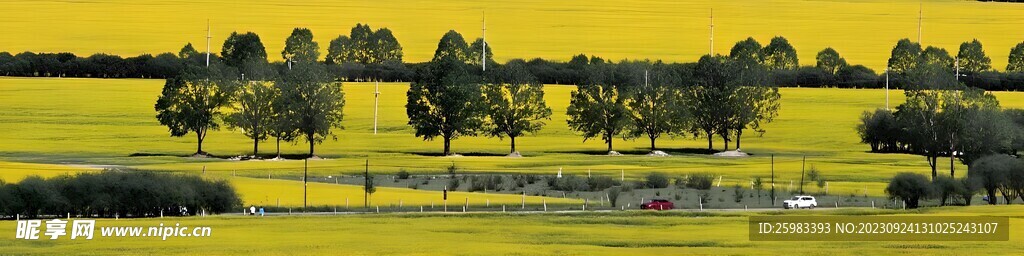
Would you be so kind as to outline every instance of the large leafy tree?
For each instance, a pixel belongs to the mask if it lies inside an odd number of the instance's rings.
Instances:
[[[891,55],[888,61],[888,65],[893,72],[902,73],[908,72],[917,67],[922,50],[920,43],[913,42],[906,38],[904,38],[899,40],[892,50]]]
[[[311,63],[317,61],[319,57],[319,46],[317,42],[313,41],[313,35],[310,29],[304,28],[294,28],[292,32],[285,42],[285,46],[281,56],[287,61]]]
[[[816,67],[823,70],[828,73],[834,75],[838,75],[839,71],[848,65],[845,59],[841,57],[839,53],[835,49],[828,47],[819,52],[816,57]]]
[[[1024,42],[1021,42],[1011,49],[1009,55],[1008,60],[1008,64],[1006,68],[1006,72],[1024,72]]]
[[[510,138],[511,144],[510,153],[517,153],[515,138],[539,131],[545,124],[544,120],[550,120],[551,110],[546,104],[544,97],[543,85],[529,72],[524,61],[516,59],[509,62],[491,73],[491,81],[483,86],[483,95],[490,121],[487,130],[488,135],[502,138],[506,136]]]
[[[749,37],[746,39],[738,42],[731,48],[729,57],[735,60],[744,62],[757,63],[763,63],[764,59],[762,49],[762,45],[753,38]]]
[[[354,50],[352,49],[353,45],[351,38],[345,35],[341,35],[334,39],[329,43],[328,52],[326,56],[325,62],[328,64],[341,64],[354,61]]]
[[[403,56],[403,49],[401,45],[395,37],[390,29],[386,28],[380,28],[374,32],[371,43],[373,47],[372,52],[373,56],[372,61],[374,63],[379,63],[392,62],[401,63]]]
[[[372,43],[374,33],[368,24],[361,24],[357,23],[356,26],[351,29],[349,37],[350,37],[350,55],[352,59],[351,62],[364,63],[362,64],[370,63],[373,56],[371,52],[373,50]]]
[[[482,51],[486,52],[486,61],[489,66],[496,66],[496,63],[493,59],[493,51],[491,50],[490,43],[485,43],[482,38],[478,38],[471,43],[467,49],[468,50],[467,57],[471,65],[480,66],[482,63]]]
[[[727,59],[720,56],[704,55],[694,67],[694,74],[695,84],[683,90],[684,95],[688,100],[684,107],[691,117],[690,132],[699,137],[704,136],[708,142],[708,151],[713,150],[713,141],[714,135],[728,134],[729,126],[732,122],[733,110],[731,103],[735,102],[737,86],[732,82],[734,71]],[[728,146],[726,141],[726,149]]]
[[[607,149],[610,153],[613,148],[613,139],[624,131],[629,119],[625,104],[626,96],[622,94],[622,88],[610,83],[607,77],[610,72],[604,64],[592,64],[587,68],[588,80],[585,84],[578,86],[577,90],[571,93],[571,99],[567,111],[569,128],[583,134],[584,141],[592,138],[599,137],[607,144]]]
[[[771,70],[791,70],[796,69],[799,65],[797,54],[794,47],[790,44],[786,38],[779,36],[772,38],[769,44],[763,48],[764,64]]]
[[[685,99],[681,98],[680,88],[681,80],[677,74],[661,63],[644,65],[647,69],[643,70],[645,77],[643,84],[633,85],[625,101],[627,112],[631,122],[627,126],[627,136],[633,138],[644,136],[650,140],[650,150],[656,150],[656,140],[666,133],[679,132],[688,121],[687,114],[682,106],[686,104]],[[641,70],[635,70],[638,74]]]
[[[241,67],[243,64],[251,62],[267,62],[267,54],[265,48],[258,35],[252,32],[247,32],[243,34],[233,32],[225,41],[222,48],[221,55],[224,59],[225,64],[234,67]]]
[[[225,118],[228,128],[241,129],[244,135],[253,140],[253,156],[257,158],[259,150],[259,142],[266,140],[271,133],[276,118],[278,118],[272,104],[280,94],[280,91],[275,87],[271,81],[245,81],[233,96],[234,100],[232,107],[234,111]]]
[[[923,50],[920,57],[921,65],[933,65],[941,67],[953,69],[954,65],[954,58],[949,55],[948,51],[942,48],[931,46],[929,46]]]
[[[446,58],[452,58],[464,63],[469,63],[473,60],[470,60],[468,45],[462,35],[452,29],[443,35],[439,42],[432,61],[436,62]]]
[[[984,71],[991,69],[991,60],[985,53],[982,45],[980,41],[975,39],[970,42],[965,42],[961,44],[957,55],[959,60],[959,65],[961,70],[974,73]]]
[[[186,65],[185,69],[177,76],[167,80],[160,95],[154,107],[157,113],[156,117],[161,124],[168,127],[171,136],[178,137],[193,133],[197,136],[197,148],[195,156],[209,155],[201,148],[209,130],[216,130],[220,128],[219,119],[222,115],[221,109],[229,103],[230,93],[235,90],[234,83],[225,77],[234,77],[222,64],[214,62],[209,68],[192,65]]]
[[[421,137],[425,140],[432,140],[436,137],[442,137],[444,145],[443,155],[451,155],[451,141],[462,136],[473,136],[483,127],[485,116],[485,108],[481,101],[480,78],[472,74],[465,63],[451,55],[431,62],[425,69],[420,71],[418,80],[411,84],[407,94],[406,112],[409,119],[408,124],[416,130],[416,136]]]
[[[336,128],[342,130],[343,108],[345,104],[344,93],[341,86],[332,79],[323,66],[315,63],[309,63],[305,64],[299,63],[290,70],[285,71],[276,83],[281,91],[280,97],[283,103],[283,118],[289,121],[296,134],[303,137],[309,145],[309,157],[315,156],[314,145],[320,143],[327,138],[337,139],[331,130]]]

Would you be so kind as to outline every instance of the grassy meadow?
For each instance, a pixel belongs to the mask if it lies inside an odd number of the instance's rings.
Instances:
[[[68,239],[29,241],[15,240],[10,236],[0,236],[0,246],[5,254],[22,254],[111,255],[160,253],[166,255],[293,254],[324,255],[717,255],[883,255],[899,254],[928,255],[1013,255],[1024,249],[1024,229],[1010,228],[1009,241],[968,242],[958,241],[888,242],[856,241],[826,242],[777,242],[749,241],[747,231],[747,217],[759,215],[861,215],[865,214],[892,215],[911,214],[915,216],[1010,216],[1010,227],[1024,225],[1022,205],[1008,206],[977,206],[965,208],[933,208],[908,212],[888,210],[855,209],[828,211],[794,211],[759,213],[747,212],[629,212],[550,214],[376,214],[341,216],[277,216],[271,217],[227,216],[151,219],[97,220],[97,227],[179,225],[190,227],[211,227],[211,237],[169,237],[164,242],[158,237],[99,237],[99,230],[92,241]],[[0,230],[15,230],[15,221],[1,221]]]
[[[469,41],[480,36],[482,15],[486,12],[488,42],[493,48],[498,62],[514,58],[541,58],[563,60],[580,53],[602,56],[608,59],[662,59],[675,62],[692,62],[709,51],[709,16],[714,9],[714,53],[727,54],[734,43],[751,35],[765,45],[775,35],[785,36],[797,49],[801,65],[813,65],[815,53],[826,47],[833,47],[852,63],[865,65],[877,71],[883,70],[894,43],[901,38],[917,39],[919,7],[923,13],[921,38],[924,44],[942,47],[955,54],[960,43],[976,38],[982,41],[995,69],[1005,69],[1009,49],[1024,39],[1018,28],[1024,26],[1024,5],[955,0],[922,1],[856,0],[820,1],[785,0],[771,1],[744,0],[738,1],[613,1],[609,0],[529,1],[387,1],[363,0],[344,1],[314,0],[301,3],[277,0],[245,1],[206,0],[194,1],[147,1],[112,0],[108,1],[6,1],[0,11],[0,51],[71,52],[81,55],[100,53],[127,55],[147,53],[175,52],[190,41],[200,50],[205,49],[207,19],[212,25],[212,50],[219,53],[223,40],[233,31],[253,31],[260,35],[271,60],[280,60],[285,39],[294,27],[306,27],[312,30],[324,56],[330,40],[347,33],[357,23],[390,28],[403,46],[406,62],[422,62],[430,59],[442,34],[451,29],[459,30]]]

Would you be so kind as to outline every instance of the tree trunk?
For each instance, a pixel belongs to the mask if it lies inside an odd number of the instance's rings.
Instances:
[[[995,189],[990,189],[992,190],[987,190],[988,198],[988,204],[993,205],[997,204],[996,203],[996,194]]]
[[[197,148],[196,155],[204,155],[204,153],[202,149],[202,145],[204,138],[204,137],[201,132],[196,132],[197,136]]]
[[[280,148],[280,144],[281,140],[280,137],[277,137],[276,140],[276,157],[279,158],[281,157]]]
[[[450,137],[446,136],[444,136],[444,153],[443,151],[444,156],[446,156],[450,155]]]
[[[610,138],[607,142],[607,151],[610,152],[612,151],[613,147],[612,148],[613,144],[613,140],[611,139]]]
[[[510,136],[511,142],[511,149],[510,154],[516,152],[515,137],[516,136]]]
[[[741,136],[743,132],[743,129],[737,129],[736,136],[736,140],[735,147],[736,149],[740,149],[741,143]]]
[[[955,166],[954,161],[955,155],[953,152],[953,150],[951,150],[950,155],[950,177],[952,178],[956,178],[954,177],[955,171]]]
[[[723,139],[724,151],[728,151],[729,147],[728,139],[727,139],[723,137]]]
[[[254,151],[253,156],[254,158],[258,156],[258,149],[259,141],[258,139],[254,139]]]
[[[308,136],[309,148],[309,156],[311,159],[314,155],[314,139],[312,135],[310,133],[310,136]]]
[[[652,152],[656,150],[655,141],[656,141],[656,137],[652,136],[649,136],[650,140],[650,149]]]
[[[708,150],[709,152],[713,151],[713,136],[711,132],[709,131],[705,131],[707,135],[708,145]]]

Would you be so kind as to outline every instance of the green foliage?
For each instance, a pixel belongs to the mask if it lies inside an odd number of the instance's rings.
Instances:
[[[753,38],[749,37],[744,40],[738,42],[731,48],[729,57],[735,60],[740,62],[744,62],[755,63],[760,64],[764,62],[764,56],[762,50],[762,45]]]
[[[771,39],[770,43],[762,49],[764,58],[764,65],[771,70],[792,70],[799,67],[798,57],[796,51],[786,38],[778,36]]]
[[[620,67],[635,67],[628,70],[627,73],[634,76],[644,75],[644,83],[632,86],[625,100],[625,104],[630,121],[626,127],[628,137],[634,138],[644,136],[650,139],[650,148],[653,152],[656,148],[655,141],[664,134],[682,131],[684,126],[688,123],[686,109],[682,106],[687,103],[681,96],[677,85],[682,83],[677,73],[671,70],[664,64],[659,62],[652,64],[648,62],[644,62],[631,65],[620,63]],[[642,66],[643,70],[639,70]]]
[[[428,141],[439,136],[444,140],[444,155],[451,155],[451,141],[462,136],[475,136],[477,131],[483,127],[485,116],[485,107],[482,103],[479,78],[469,72],[466,64],[454,58],[444,58],[431,63],[419,74],[419,80],[411,85],[407,93],[406,113],[409,118],[408,124],[416,130],[416,136]]]
[[[329,64],[357,63],[364,64],[401,63],[403,56],[403,51],[402,47],[393,34],[391,30],[383,27],[373,32],[369,25],[361,24],[357,24],[352,29],[348,36],[342,35],[332,40],[329,45],[325,62]]]
[[[969,42],[965,42],[961,44],[958,52],[959,66],[961,70],[969,72],[979,72],[991,69],[991,60],[985,53],[982,45],[980,41],[976,39]]]
[[[345,100],[341,86],[333,81],[323,66],[313,63],[304,64],[300,63],[293,66],[292,70],[287,70],[276,83],[282,92],[280,97],[284,114],[281,118],[287,121],[297,134],[304,137],[309,146],[309,155],[314,157],[314,145],[320,143],[325,139],[329,137],[336,139],[331,129],[342,129],[343,111]]]
[[[921,45],[919,43],[913,42],[906,38],[904,38],[899,40],[892,50],[891,52],[891,56],[888,61],[888,66],[893,72],[904,73],[916,68],[922,51]]]
[[[739,184],[735,184],[733,188],[733,199],[735,203],[739,203],[742,201],[744,192],[743,193],[743,189]]]
[[[914,209],[918,207],[919,200],[931,197],[933,189],[926,176],[919,174],[906,172],[898,173],[898,174],[891,179],[889,184],[886,188],[886,193],[892,197],[901,199],[906,204],[906,208],[910,209]]]
[[[1024,42],[1019,43],[1011,49],[1008,58],[1008,64],[1006,68],[1006,72],[1024,72]]]
[[[313,35],[310,29],[304,28],[295,28],[285,42],[285,46],[282,52],[282,58],[289,61],[307,63],[317,62],[319,56],[319,46],[317,42],[313,41]]]
[[[861,122],[857,125],[856,129],[862,143],[870,144],[872,152],[896,152],[902,149],[899,143],[902,139],[903,130],[892,111],[885,109],[878,109],[873,112],[869,111],[864,111],[860,117]]]
[[[944,206],[949,204],[953,204],[952,199],[953,200],[955,196],[963,193],[962,191],[966,189],[961,182],[952,178],[948,177],[944,175],[941,175],[932,179],[933,193],[940,201],[940,205]]]
[[[623,132],[628,121],[628,115],[625,105],[626,98],[622,93],[619,86],[609,84],[601,77],[608,75],[607,68],[602,65],[595,65],[588,68],[591,80],[588,84],[578,86],[578,89],[571,94],[570,104],[567,110],[569,128],[582,134],[585,141],[592,138],[599,137],[607,144],[607,150],[612,152],[612,142],[615,136]]]
[[[156,117],[161,124],[169,128],[171,136],[180,137],[190,133],[195,133],[197,138],[197,149],[196,154],[201,155],[207,154],[202,149],[202,143],[209,130],[217,130],[220,126],[218,119],[222,116],[221,108],[229,104],[230,95],[234,88],[234,83],[224,78],[229,76],[222,65],[215,64],[210,67],[204,68],[189,65],[179,76],[167,80],[160,95],[154,107],[157,113]]]
[[[654,172],[649,174],[645,177],[645,184],[644,182],[646,188],[665,188],[669,186],[669,178],[665,174],[661,173]]]
[[[616,203],[622,191],[619,187],[612,187],[612,188],[608,190],[607,196],[610,203],[612,207],[616,207]]]
[[[685,187],[694,189],[703,190],[708,190],[711,188],[712,182],[714,178],[714,175],[706,173],[702,173],[698,174],[691,174],[686,178]]]
[[[437,48],[431,62],[438,62],[447,58],[451,58],[459,61],[463,63],[468,63],[472,62],[468,47],[469,47],[461,34],[460,34],[454,30],[450,30],[443,35],[438,44]]]
[[[487,108],[488,122],[485,128],[490,136],[502,138],[509,137],[511,141],[511,152],[516,152],[515,138],[539,131],[545,124],[544,120],[550,120],[551,109],[545,104],[543,86],[530,73],[526,68],[526,64],[521,60],[512,60],[491,73],[491,81],[483,86],[483,100]]]
[[[481,52],[485,47],[487,65],[491,67],[495,67],[497,63],[493,59],[493,52],[491,46],[489,42],[485,43],[482,38],[478,38],[470,44],[467,49],[467,53],[468,63],[475,66],[482,66],[481,58],[482,54]]]
[[[918,65],[934,65],[952,70],[954,67],[954,58],[950,56],[947,50],[938,47],[932,46],[927,46],[922,52],[920,58],[921,63]]]
[[[225,64],[234,67],[239,67],[248,62],[267,62],[267,56],[266,50],[258,35],[252,32],[246,32],[244,35],[237,32],[233,32],[224,42],[222,48],[221,55],[224,59]]]
[[[63,215],[68,213],[77,215],[107,217],[122,216],[135,217],[193,215],[203,210],[210,213],[221,213],[231,211],[242,205],[240,199],[230,184],[225,181],[209,181],[196,176],[138,171],[107,170],[100,172],[81,173],[74,176],[64,175],[46,179],[34,176],[27,178],[16,184],[0,184],[0,216],[13,216],[17,214],[34,218],[40,215]]]
[[[848,65],[845,59],[841,57],[839,53],[835,49],[828,47],[817,53],[816,58],[816,67],[823,70],[828,73],[834,75],[838,74],[840,70],[844,68]]]
[[[272,83],[259,81],[250,81],[243,84],[233,98],[235,103],[231,105],[233,109],[232,113],[227,115],[225,121],[229,128],[236,129],[241,129],[243,134],[247,137],[253,140],[253,156],[258,156],[259,142],[266,140],[271,133],[271,128],[280,116],[276,115],[278,111],[275,111],[272,104],[281,93]]]
[[[410,173],[408,171],[404,170],[400,170],[397,174],[396,172],[396,177],[399,179],[407,179],[410,177]]]

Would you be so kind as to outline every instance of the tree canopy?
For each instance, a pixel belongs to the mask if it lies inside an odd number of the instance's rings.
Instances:
[[[313,34],[308,28],[295,28],[285,42],[285,46],[281,56],[286,60],[296,62],[304,62],[309,63],[318,61],[319,55],[319,46],[317,42],[313,41]]]
[[[247,32],[241,35],[237,32],[233,32],[225,41],[222,48],[221,55],[224,59],[225,64],[234,67],[239,67],[248,62],[267,62],[267,55],[266,50],[258,35],[252,32]]]
[[[539,83],[529,72],[524,61],[520,60],[512,60],[490,73],[490,81],[483,86],[483,96],[489,118],[489,123],[486,128],[488,135],[502,138],[508,136],[511,141],[510,153],[516,153],[515,138],[539,131],[545,124],[545,120],[550,120],[551,110],[546,104],[544,97],[543,84]]]
[[[418,75],[419,79],[410,85],[407,96],[406,112],[409,119],[408,124],[416,130],[416,136],[421,137],[425,140],[431,140],[440,135],[444,141],[443,155],[451,155],[451,141],[462,136],[474,136],[483,127],[486,109],[481,100],[480,78],[472,74],[466,64],[452,56],[448,56],[429,63]]]
[[[309,157],[315,156],[314,145],[320,143],[327,138],[337,139],[331,129],[342,129],[343,113],[343,108],[345,104],[344,93],[340,85],[333,80],[323,66],[312,63],[306,64],[296,64],[291,70],[286,70],[276,83],[281,91],[281,97],[284,109],[282,119],[287,120],[296,133],[304,137],[309,146]]]

